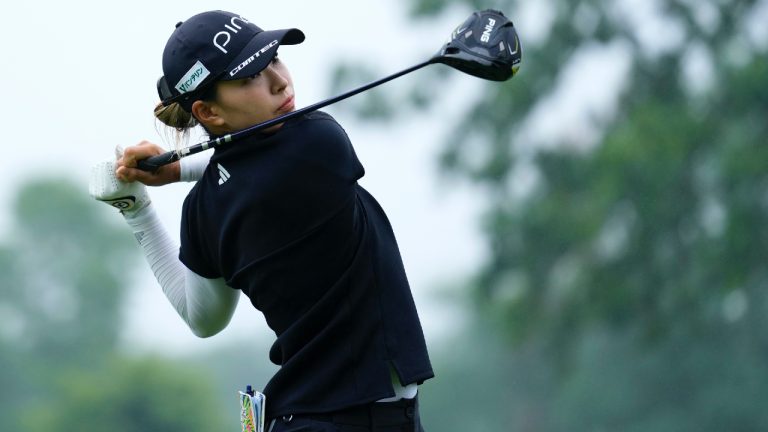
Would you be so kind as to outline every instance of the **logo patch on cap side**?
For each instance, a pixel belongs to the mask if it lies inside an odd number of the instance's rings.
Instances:
[[[195,90],[205,78],[209,76],[210,74],[209,70],[198,60],[179,81],[175,87],[182,94],[190,92]]]

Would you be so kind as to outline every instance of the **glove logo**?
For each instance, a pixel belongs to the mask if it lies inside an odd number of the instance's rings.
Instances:
[[[129,210],[135,205],[136,201],[135,197],[131,196],[127,196],[129,197],[124,197],[112,200],[108,200],[107,202],[114,207],[120,210]]]

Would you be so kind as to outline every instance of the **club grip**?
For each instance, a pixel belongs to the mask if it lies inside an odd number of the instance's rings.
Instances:
[[[171,163],[178,160],[178,156],[176,152],[167,152],[160,155],[153,156],[148,158],[137,161],[137,167],[144,171],[152,172],[156,171],[163,166]]]

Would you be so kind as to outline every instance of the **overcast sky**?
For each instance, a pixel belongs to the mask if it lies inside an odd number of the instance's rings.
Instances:
[[[28,178],[53,174],[70,176],[80,182],[86,195],[88,171],[94,163],[112,156],[115,145],[129,146],[146,138],[171,148],[151,112],[157,101],[155,82],[161,74],[161,52],[176,23],[204,10],[221,9],[238,13],[265,29],[299,27],[307,36],[305,43],[279,50],[293,77],[298,108],[335,95],[328,93],[330,68],[341,60],[377,68],[380,78],[419,63],[435,53],[471,11],[453,8],[436,22],[407,22],[401,1],[379,0],[360,2],[348,0],[257,2],[189,0],[179,1],[88,2],[73,1],[12,2],[4,7],[0,36],[4,53],[0,76],[6,103],[0,106],[5,154],[0,163],[4,178],[0,199],[0,235],[8,235],[8,207],[17,187]],[[478,219],[485,205],[481,192],[458,182],[447,183],[436,174],[436,156],[447,127],[460,116],[482,81],[455,71],[445,78],[445,95],[433,110],[383,127],[358,123],[337,105],[325,108],[345,127],[367,172],[361,182],[381,203],[392,222],[428,339],[433,341],[460,322],[461,313],[438,299],[447,295],[439,288],[456,282],[478,268],[486,253]],[[615,43],[607,46],[593,45],[575,53],[550,96],[541,101],[529,122],[521,128],[521,144],[556,142],[564,136],[597,139],[597,131],[589,126],[586,118],[611,116],[630,62],[624,46]],[[231,326],[209,341],[194,338],[166,301],[146,265],[130,276],[134,290],[127,308],[126,340],[131,346],[154,350],[195,350],[208,348],[243,337],[273,338],[259,313],[243,298]],[[523,43],[524,59],[520,74],[536,73],[525,68],[525,47],[540,41],[554,17],[546,2],[525,2],[521,11],[505,11],[513,20]],[[190,183],[151,189],[152,199],[173,238],[178,238],[180,207]],[[642,14],[644,26],[654,20],[646,0],[619,0],[628,17]],[[405,91],[416,72],[371,91]],[[536,175],[523,169],[513,180],[524,189]],[[118,222],[122,220],[112,209],[94,201],[93,205]]]
[[[221,9],[239,13],[263,28],[299,27],[308,36],[304,44],[279,51],[293,74],[298,108],[328,97],[329,68],[341,58],[379,67],[382,77],[424,60],[446,41],[449,33],[468,15],[459,10],[440,24],[407,25],[399,2],[388,0],[359,2],[338,0],[277,2],[189,1],[75,2],[12,2],[3,7],[4,24],[0,28],[4,57],[0,74],[6,103],[2,105],[5,156],[0,159],[4,180],[0,193],[0,230],[7,235],[9,202],[18,186],[30,178],[53,174],[69,175],[82,183],[85,195],[89,166],[112,155],[115,145],[129,146],[145,138],[169,147],[151,114],[156,101],[155,82],[161,74],[161,52],[176,23],[204,10]],[[430,299],[441,294],[433,289],[467,274],[482,261],[484,250],[476,218],[481,209],[481,199],[465,186],[440,184],[434,165],[439,139],[433,132],[456,111],[445,110],[381,128],[357,123],[332,107],[327,108],[347,130],[368,173],[360,182],[380,200],[393,224],[417,302],[429,337],[447,329],[457,317],[454,311]],[[165,300],[147,267],[141,266],[138,273],[130,276],[135,287],[130,301],[126,339],[149,349],[202,349],[246,335],[270,338],[272,334],[244,297],[231,327],[210,341],[194,338]],[[151,189],[152,199],[171,234],[178,239],[179,209],[189,184]],[[453,90],[477,86],[472,77],[452,77]],[[380,87],[378,91],[394,91],[407,76]],[[104,205],[105,216],[121,218]]]

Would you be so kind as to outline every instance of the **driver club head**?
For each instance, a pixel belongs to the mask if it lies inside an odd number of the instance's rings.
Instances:
[[[506,81],[515,75],[520,67],[522,56],[521,44],[513,23],[500,12],[495,10],[485,10],[479,12],[475,12],[453,31],[449,40],[431,60],[432,63],[442,63],[473,76],[492,81]]]

